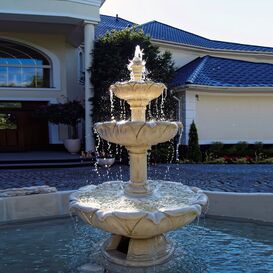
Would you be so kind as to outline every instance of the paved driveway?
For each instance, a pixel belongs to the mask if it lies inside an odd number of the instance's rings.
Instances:
[[[196,186],[206,190],[228,191],[239,192],[273,192],[273,165],[220,165],[186,164],[161,164],[163,165],[150,166],[148,172],[149,179],[156,179],[177,181],[192,186]],[[129,167],[116,164],[109,169],[101,168],[91,167],[72,168],[54,169],[0,170],[0,189],[15,187],[19,187],[45,184],[56,187],[60,190],[64,190],[77,189],[82,186],[90,184],[97,184],[104,181],[119,180],[127,181],[129,178]]]

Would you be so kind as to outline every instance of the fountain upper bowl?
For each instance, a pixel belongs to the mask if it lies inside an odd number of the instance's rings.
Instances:
[[[150,81],[129,81],[125,82],[118,82],[110,86],[110,90],[120,99],[126,100],[130,105],[135,104],[139,104],[146,105],[152,100],[160,96],[162,93],[166,88],[166,86],[162,83],[158,83]]]
[[[106,140],[113,143],[128,147],[149,146],[155,145],[161,143],[168,141],[172,138],[177,134],[179,128],[182,128],[182,124],[180,122],[160,121],[149,121],[145,122],[139,121],[114,121],[110,122],[95,123],[95,128],[101,137]]]

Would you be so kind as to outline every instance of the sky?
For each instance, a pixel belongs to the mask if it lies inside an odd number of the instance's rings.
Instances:
[[[106,0],[101,9],[101,14],[115,16],[117,13],[120,17],[139,24],[154,20],[191,32],[210,39],[248,44],[273,47],[273,0],[170,0],[166,1],[160,0]]]

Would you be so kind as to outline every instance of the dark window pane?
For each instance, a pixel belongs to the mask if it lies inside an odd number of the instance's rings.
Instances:
[[[0,87],[4,87],[8,85],[8,68],[6,67],[1,67],[0,65]]]
[[[28,47],[21,44],[16,44],[8,41],[0,40],[0,87],[13,87],[46,88],[50,87],[50,63],[48,59],[39,52],[33,49]]]
[[[21,68],[15,67],[8,67],[8,87],[14,87],[19,86],[19,88],[22,84],[22,73]]]
[[[22,71],[23,69],[22,78],[22,82],[21,86],[24,87],[36,87],[36,79],[35,70],[37,69],[33,68],[23,68]]]

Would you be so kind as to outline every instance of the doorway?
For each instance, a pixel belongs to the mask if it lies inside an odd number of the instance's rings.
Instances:
[[[48,122],[39,118],[35,116],[35,110],[39,107],[43,105],[47,104],[47,102],[18,102],[0,101],[0,152],[14,152],[19,151],[40,150],[44,150],[48,149],[49,144],[48,135]]]

